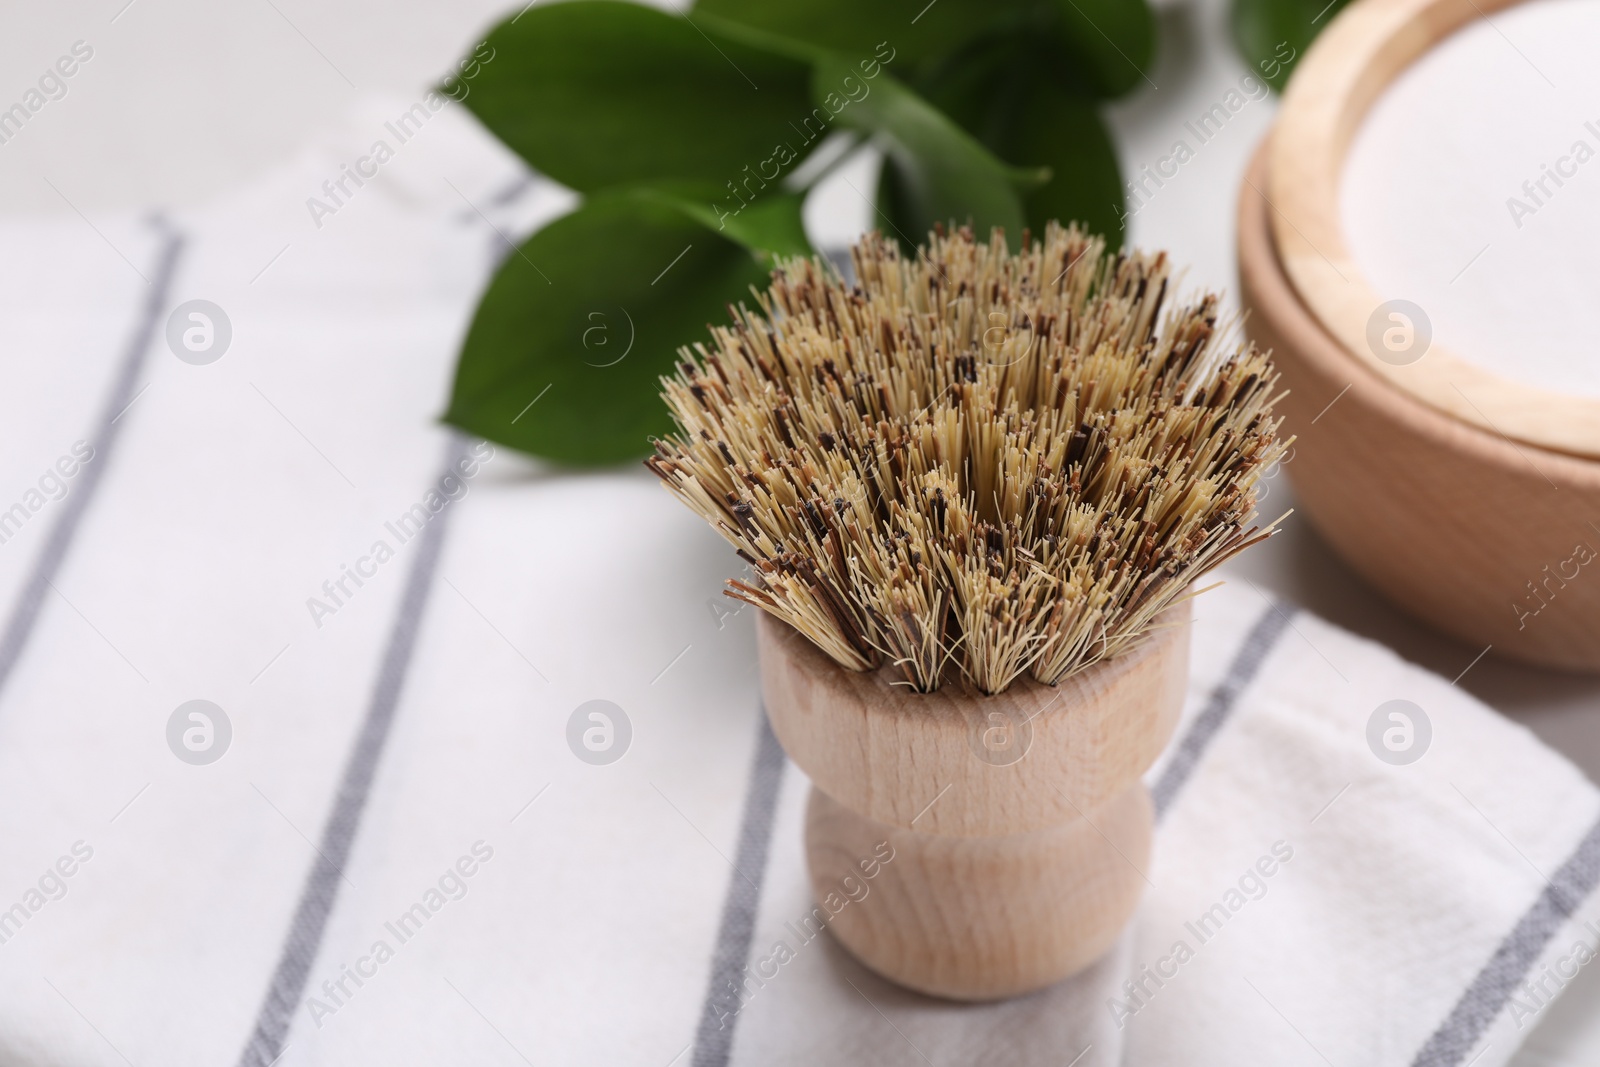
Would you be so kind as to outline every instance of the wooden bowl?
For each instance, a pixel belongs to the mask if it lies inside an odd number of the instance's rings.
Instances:
[[[1247,313],[1246,332],[1259,346],[1271,349],[1289,394],[1279,406],[1287,432],[1298,436],[1287,470],[1303,513],[1344,560],[1398,607],[1476,647],[1492,645],[1493,653],[1544,666],[1592,672],[1600,666],[1600,463],[1510,439],[1442,412],[1379,374],[1368,357],[1351,354],[1308,310],[1285,272],[1274,242],[1269,169],[1271,138],[1258,149],[1240,192],[1237,236],[1241,299]]]
[[[1160,615],[1154,631],[1122,656],[1099,663],[1052,688],[1024,679],[997,696],[985,696],[951,684],[924,695],[893,684],[888,672],[857,673],[839,667],[793,629],[764,615],[757,624],[763,694],[774,732],[791,757],[813,779],[806,833],[808,865],[819,910],[813,914],[867,967],[896,982],[923,993],[963,1000],[990,1000],[1034,991],[1087,967],[1114,943],[1134,911],[1146,881],[1153,814],[1141,777],[1169,741],[1180,713],[1187,678],[1189,609],[1186,602]]]
[[[1272,203],[1274,243],[1284,272],[1306,308],[1350,354],[1398,390],[1464,423],[1516,442],[1600,462],[1600,398],[1570,395],[1497,374],[1468,362],[1416,332],[1415,310],[1384,301],[1367,282],[1343,235],[1339,188],[1348,147],[1371,106],[1393,80],[1418,57],[1456,31],[1521,0],[1359,0],[1337,16],[1302,59],[1287,88],[1276,121],[1266,179],[1258,185]]]

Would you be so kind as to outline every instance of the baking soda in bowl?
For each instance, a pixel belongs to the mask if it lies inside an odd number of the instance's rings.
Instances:
[[[1340,212],[1350,250],[1373,287],[1384,299],[1408,299],[1424,311],[1435,343],[1485,370],[1562,394],[1600,398],[1600,346],[1595,325],[1600,281],[1600,0],[1530,0],[1472,22],[1421,56],[1382,93],[1353,137],[1342,177]]]

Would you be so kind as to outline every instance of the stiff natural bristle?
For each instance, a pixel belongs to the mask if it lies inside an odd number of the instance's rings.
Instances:
[[[983,244],[968,231],[935,237],[911,263],[893,243],[872,235],[852,251],[857,284],[850,286],[820,260],[782,262],[756,313],[741,307],[663,383],[680,433],[659,442],[647,464],[677,496],[714,526],[756,572],[751,582],[731,581],[730,592],[796,628],[843,667],[862,671],[889,664],[914,688],[927,692],[958,676],[983,693],[998,693],[1026,672],[1047,685],[1127,648],[1203,573],[1273,531],[1245,528],[1254,515],[1256,482],[1285,449],[1272,414],[1277,378],[1266,356],[1251,348],[1222,351],[1215,296],[1163,312],[1170,270],[1165,255],[1106,255],[1101,239],[1052,225],[1043,239],[1013,256],[999,233]]]

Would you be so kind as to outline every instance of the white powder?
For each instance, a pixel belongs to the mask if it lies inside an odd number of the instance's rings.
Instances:
[[[1502,375],[1568,394],[1600,397],[1600,340],[1596,340],[1600,298],[1600,0],[1531,0],[1472,23],[1424,55],[1380,96],[1352,143],[1342,181],[1341,214],[1350,250],[1376,291],[1385,299],[1408,298],[1425,309],[1433,323],[1435,340],[1465,360]]]

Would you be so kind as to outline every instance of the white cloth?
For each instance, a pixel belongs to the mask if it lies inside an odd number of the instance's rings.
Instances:
[[[1267,601],[1240,583],[1199,601],[1189,711],[1174,758],[1151,775],[1167,804],[1141,913],[1119,947],[1086,975],[1031,998],[980,1008],[937,1003],[889,988],[818,938],[738,1012],[726,1033],[707,1021],[723,955],[761,953],[808,909],[800,843],[804,777],[763,748],[749,613],[732,615],[718,588],[735,564],[722,543],[639,470],[561,476],[498,449],[414,537],[392,528],[471,447],[437,427],[457,347],[504,231],[521,234],[569,200],[526,174],[454,107],[439,114],[317,228],[307,206],[411,101],[380,100],[259,185],[169,221],[181,244],[137,219],[6,223],[0,275],[0,514],[17,502],[25,513],[0,553],[0,712],[0,1062],[17,1065],[554,1063],[667,1064],[1036,1064],[1411,1063],[1436,1032],[1471,1034],[1468,1051],[1418,1063],[1499,1065],[1531,1024],[1491,989],[1466,1002],[1489,1020],[1481,1032],[1447,1023],[1507,940],[1539,955],[1529,974],[1568,967],[1578,919],[1537,920],[1546,877],[1587,899],[1594,864],[1564,870],[1600,814],[1596,792],[1559,757],[1456,689],[1308,616],[1266,625]],[[1281,841],[1293,856],[1135,1011],[1122,990]],[[1367,747],[1367,716],[1397,697],[1423,705],[1434,727],[1430,751],[1410,767],[1382,764]],[[231,348],[205,367],[179,360],[164,338],[170,310],[193,298],[215,302],[232,322]],[[567,746],[569,719],[592,699],[613,701],[631,721],[632,745],[619,762],[594,767]],[[195,698],[223,708],[233,736],[219,761],[196,767],[168,748],[168,719]],[[1223,685],[1248,635],[1263,625],[1283,632],[1245,685]],[[97,449],[57,492],[44,475],[81,440]]]

